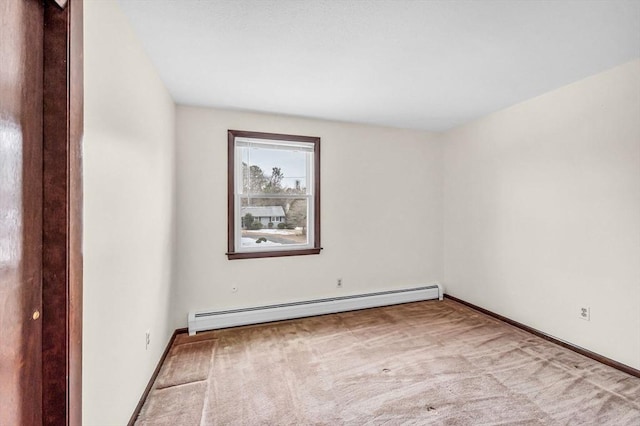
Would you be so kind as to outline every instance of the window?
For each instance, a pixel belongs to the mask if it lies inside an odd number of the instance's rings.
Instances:
[[[237,259],[316,254],[320,253],[320,138],[301,136],[228,130],[228,259]]]

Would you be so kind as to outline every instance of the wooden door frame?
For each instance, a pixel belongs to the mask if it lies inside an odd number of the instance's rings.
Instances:
[[[44,35],[43,39],[44,57],[43,104],[43,176],[42,317],[42,423],[53,425],[80,425],[82,421],[82,161],[83,105],[83,0],[46,0],[44,4]]]
[[[42,300],[42,254],[42,132],[43,28],[43,5],[41,0],[0,0],[0,55],[2,62],[0,66],[0,425],[42,425],[41,388],[42,366],[41,358]]]

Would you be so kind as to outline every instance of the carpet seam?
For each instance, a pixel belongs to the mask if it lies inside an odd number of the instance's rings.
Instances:
[[[161,387],[156,387],[151,390],[162,390],[174,388],[191,384],[203,382],[207,381],[207,378],[204,378],[204,379],[188,381],[169,385]]]
[[[205,413],[207,409],[209,401],[210,390],[213,379],[212,374],[213,376],[214,369],[215,355],[218,344],[217,338],[211,351],[209,365],[209,369],[206,380],[207,384],[205,394],[203,400],[203,405],[201,411],[200,426],[206,426],[204,422],[205,417]]]

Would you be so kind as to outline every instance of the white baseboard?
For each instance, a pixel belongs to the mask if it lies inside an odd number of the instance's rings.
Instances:
[[[413,288],[356,295],[272,305],[216,311],[214,310],[190,312],[188,316],[189,335],[194,335],[196,332],[245,325],[334,313],[419,301],[434,299],[442,300],[443,290],[440,284],[435,284]]]

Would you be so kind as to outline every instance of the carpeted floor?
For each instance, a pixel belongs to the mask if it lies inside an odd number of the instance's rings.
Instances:
[[[137,425],[366,425],[437,424],[441,425],[546,424],[640,425],[640,380],[541,339],[450,300],[422,302],[203,333],[194,336],[180,335],[176,340],[137,421]]]

